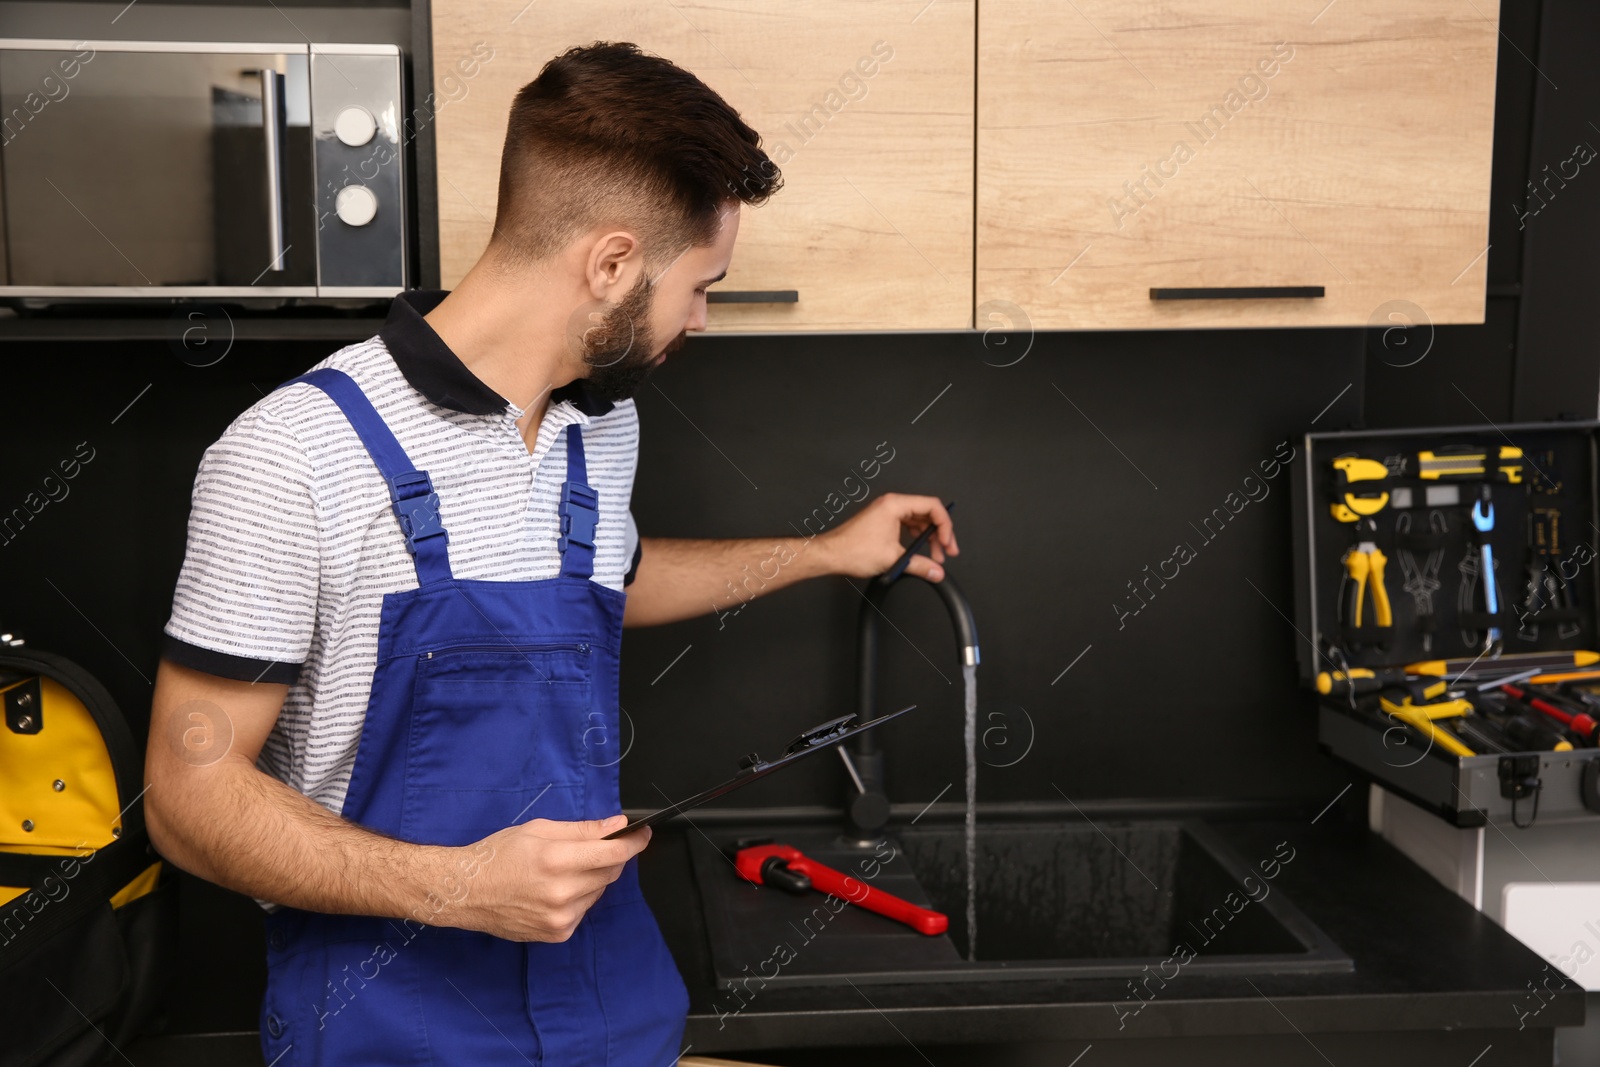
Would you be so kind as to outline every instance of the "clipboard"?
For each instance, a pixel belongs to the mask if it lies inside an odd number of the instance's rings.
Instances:
[[[762,761],[754,751],[741,758],[739,771],[734,777],[688,798],[639,818],[605,836],[602,840],[613,839],[687,811],[770,775],[812,754],[835,746],[841,742],[913,710],[917,705],[910,705],[864,723],[851,726],[856,714],[846,715],[820,724],[800,733],[788,746],[783,756],[771,761]]]

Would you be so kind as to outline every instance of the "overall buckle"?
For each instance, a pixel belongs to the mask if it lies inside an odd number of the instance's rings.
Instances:
[[[407,471],[388,479],[395,512],[405,539],[408,552],[415,556],[417,541],[446,534],[440,514],[440,500],[426,471]]]
[[[592,550],[595,543],[595,535],[598,518],[598,495],[594,489],[585,483],[567,481],[563,483],[560,503],[561,533],[558,539],[558,550],[564,554],[571,542]]]

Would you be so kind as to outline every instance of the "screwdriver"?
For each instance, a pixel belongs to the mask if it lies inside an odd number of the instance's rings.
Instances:
[[[1351,668],[1348,672],[1338,671],[1318,673],[1315,686],[1320,694],[1343,697],[1353,690],[1357,696],[1377,691],[1381,689],[1406,683],[1410,678],[1405,670],[1391,669],[1376,671],[1366,668]]]
[[[1511,719],[1502,726],[1508,741],[1520,751],[1571,751],[1574,747],[1572,742],[1542,720],[1530,715],[1524,714]]]
[[[1503,733],[1507,745],[1514,751],[1572,751],[1574,744],[1542,716],[1524,708],[1521,702],[1512,700],[1507,693],[1497,692],[1485,695],[1478,702],[1479,711]]]
[[[1413,691],[1419,700],[1432,700],[1443,696],[1449,684],[1446,680],[1427,674],[1409,674],[1406,669],[1384,669],[1352,668],[1348,671],[1320,672],[1316,679],[1316,689],[1321,695],[1345,696],[1352,690],[1358,696],[1389,688],[1404,687]],[[1475,686],[1476,691],[1484,691],[1529,678],[1543,668],[1531,667]]]
[[[1572,732],[1592,745],[1595,743],[1596,730],[1600,723],[1586,713],[1573,713],[1566,711],[1518,686],[1506,685],[1501,687],[1511,696],[1521,701],[1535,710],[1563,724]]]

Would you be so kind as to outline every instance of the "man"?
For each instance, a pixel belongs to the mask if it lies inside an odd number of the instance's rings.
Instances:
[[[639,433],[632,391],[692,331],[706,328],[705,289],[728,271],[743,203],[762,204],[782,180],[739,115],[692,75],[629,44],[598,43],[557,56],[514,100],[504,149],[495,230],[484,255],[453,292],[403,294],[378,336],[343,349],[245,411],[206,453],[195,483],[187,549],[155,690],[145,806],[154,843],[176,865],[258,899],[267,909],[269,985],[260,1014],[268,1064],[671,1064],[678,1056],[687,1006],[686,989],[638,889],[635,859],[650,831],[600,840],[623,823],[618,786],[617,659],[622,627],[687,619],[749,595],[731,579],[772,556],[773,539],[704,541],[636,537],[629,509]],[[931,556],[913,559],[912,572],[937,581],[957,541],[937,498],[886,494],[828,533],[784,542],[786,563],[762,592],[825,573],[865,577],[886,569],[901,552],[901,536],[937,525]]]

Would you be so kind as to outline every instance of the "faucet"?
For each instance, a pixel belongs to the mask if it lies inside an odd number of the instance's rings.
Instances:
[[[866,731],[853,738],[848,751],[842,746],[839,750],[854,787],[846,802],[845,843],[862,847],[873,847],[884,838],[882,832],[889,820],[890,808],[884,781],[884,755],[875,731]],[[890,590],[906,573],[889,578],[890,571],[871,580],[864,592],[865,601],[858,616],[858,693],[857,722],[866,722],[875,717],[879,636],[883,617],[881,605]],[[979,648],[974,619],[969,602],[947,573],[940,582],[927,582],[943,600],[957,637],[963,668],[977,667],[979,660]]]

